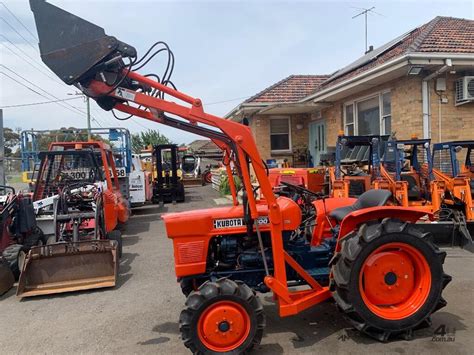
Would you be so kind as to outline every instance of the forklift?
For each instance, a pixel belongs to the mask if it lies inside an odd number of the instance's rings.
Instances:
[[[161,207],[165,203],[173,202],[174,205],[177,202],[184,202],[185,198],[185,192],[181,174],[178,168],[177,159],[178,161],[178,148],[176,144],[163,144],[154,146],[153,151],[153,157],[155,161],[156,177],[153,184],[153,195],[152,199],[153,203],[159,203]],[[170,152],[169,157],[166,153]]]

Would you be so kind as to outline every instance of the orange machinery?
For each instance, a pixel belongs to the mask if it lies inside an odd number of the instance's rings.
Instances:
[[[324,168],[273,168],[269,170],[268,177],[272,186],[275,187],[279,186],[281,182],[285,182],[304,187],[309,190],[315,192],[324,192],[326,186],[325,181],[326,174]]]
[[[445,305],[440,293],[451,278],[443,273],[444,252],[440,251],[413,224],[428,213],[406,208],[386,205],[391,193],[383,190],[368,191],[356,200],[349,198],[321,198],[315,193],[287,183],[287,187],[295,189],[302,196],[299,204],[288,198],[275,195],[251,131],[247,126],[206,113],[202,102],[169,86],[169,78],[139,75],[136,71],[154,55],[151,50],[139,60],[135,48],[105,34],[103,29],[41,0],[30,0],[38,31],[42,61],[66,83],[79,88],[106,110],[112,109],[210,138],[222,149],[233,198],[233,206],[170,213],[163,216],[168,237],[173,241],[176,275],[188,300],[179,317],[181,337],[185,346],[195,353],[244,353],[260,343],[265,325],[264,309],[255,291],[272,292],[281,316],[292,316],[331,298],[361,332],[380,340],[395,336],[410,336],[413,329],[427,322],[431,314]],[[324,231],[319,243],[310,244],[320,219],[327,219],[333,228]],[[231,164],[241,179],[244,192],[242,205],[238,202],[232,177]],[[250,176],[251,166],[264,199],[257,200]]]
[[[100,141],[86,142],[55,142],[50,144],[48,151],[39,153],[41,161],[38,172],[33,197],[33,204],[36,214],[36,222],[47,238],[47,244],[31,248],[23,265],[18,284],[17,296],[25,297],[50,294],[105,287],[113,287],[116,283],[118,264],[122,246],[121,233],[117,229],[118,223],[125,223],[128,219],[130,211],[128,202],[121,194],[113,153],[108,145]]]

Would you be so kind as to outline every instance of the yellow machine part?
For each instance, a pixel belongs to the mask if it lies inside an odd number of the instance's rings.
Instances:
[[[106,240],[95,240],[93,241],[83,241],[71,243],[58,243],[31,248],[25,261],[18,284],[17,294],[19,298],[101,288],[115,286],[117,277],[119,264],[116,241]]]
[[[26,183],[30,183],[34,181],[33,176],[33,171],[26,171],[22,172],[22,182]]]

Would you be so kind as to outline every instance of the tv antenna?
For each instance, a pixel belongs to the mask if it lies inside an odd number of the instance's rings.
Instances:
[[[368,18],[368,13],[373,13],[382,16],[382,15],[378,13],[374,10],[375,8],[375,6],[374,6],[370,8],[362,8],[352,7],[354,8],[362,11],[352,17],[352,19],[354,19],[362,15],[364,15],[365,21],[365,53],[367,53],[368,49],[368,23],[367,16]]]

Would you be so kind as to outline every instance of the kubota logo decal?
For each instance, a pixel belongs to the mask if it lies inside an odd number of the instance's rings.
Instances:
[[[241,227],[245,225],[243,218],[231,218],[229,219],[218,219],[214,220],[214,229],[233,228],[237,227]],[[257,222],[260,225],[264,225],[269,224],[269,220],[268,216],[258,217]]]

